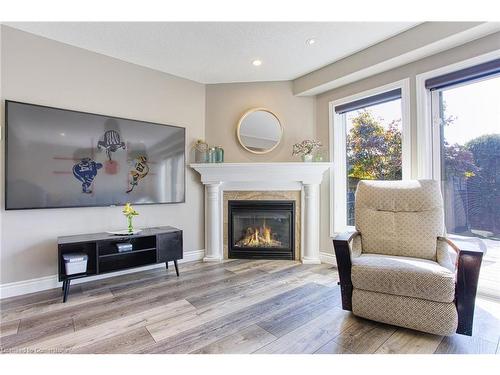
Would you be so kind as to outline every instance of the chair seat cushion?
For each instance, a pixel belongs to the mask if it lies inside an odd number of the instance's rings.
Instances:
[[[453,272],[433,261],[415,258],[374,254],[362,254],[361,256],[353,258],[351,275],[353,287],[364,290],[411,297],[440,302],[453,302],[455,295],[455,276]]]

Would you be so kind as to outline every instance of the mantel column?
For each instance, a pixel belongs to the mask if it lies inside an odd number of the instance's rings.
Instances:
[[[222,241],[221,236],[222,228],[221,230],[222,221],[220,214],[220,188],[221,183],[210,183],[206,185],[206,208],[207,210],[205,226],[206,240],[206,250],[204,260],[205,262],[216,261],[221,261],[223,258]]]
[[[302,263],[307,264],[319,264],[321,263],[319,255],[319,241],[320,237],[319,218],[320,214],[319,205],[319,184],[304,184],[304,225],[303,223],[304,231],[304,239],[303,243],[304,245],[301,257]]]

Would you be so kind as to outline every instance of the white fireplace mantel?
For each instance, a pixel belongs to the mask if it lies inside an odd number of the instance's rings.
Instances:
[[[299,182],[305,184],[320,184],[323,178],[323,174],[331,165],[331,163],[319,162],[312,163],[282,162],[280,163],[213,163],[191,164],[191,167],[200,173],[202,182],[208,184],[222,182],[253,182],[258,181],[263,182],[268,181]]]
[[[301,259],[302,263],[315,264],[320,263],[319,252],[319,186],[322,181],[324,174],[333,164],[325,162],[304,163],[289,162],[283,163],[214,163],[192,164],[190,166],[201,175],[201,180],[206,188],[206,250],[205,261],[219,261],[223,259],[223,191],[234,190],[261,191],[286,190],[297,190],[301,191],[303,207],[302,212],[302,234]]]

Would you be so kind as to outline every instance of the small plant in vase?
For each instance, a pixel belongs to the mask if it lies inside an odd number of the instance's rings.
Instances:
[[[134,230],[132,221],[133,217],[139,215],[139,213],[132,207],[130,203],[126,203],[126,204],[122,212],[126,216],[128,225],[128,232],[129,234],[133,234]]]
[[[303,142],[297,143],[293,145],[293,150],[292,155],[301,155],[304,162],[309,162],[313,161],[313,152],[322,146],[321,142],[313,140],[304,140]]]

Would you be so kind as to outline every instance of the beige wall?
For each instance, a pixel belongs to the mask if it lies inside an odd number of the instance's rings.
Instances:
[[[186,127],[188,145],[196,139],[204,137],[205,93],[204,85],[57,42],[2,26],[1,67],[1,93],[2,107],[7,99],[162,123]],[[1,231],[1,284],[57,274],[57,236],[114,229],[123,227],[124,219],[118,207],[4,211],[2,190],[2,207],[0,219]],[[173,225],[185,230],[185,251],[204,249],[204,205],[203,190],[198,177],[187,168],[186,187],[186,204],[137,206],[140,215],[134,220],[138,226]],[[1,158],[3,159],[4,141],[2,140]]]
[[[321,94],[316,97],[316,135],[324,144],[328,144],[329,132],[329,102],[406,78],[410,78],[410,108],[411,114],[410,118],[412,149],[412,175],[416,178],[417,164],[417,155],[416,120],[417,116],[415,79],[416,75],[477,56],[500,49],[500,33],[496,33],[463,45],[394,69]],[[321,188],[321,251],[333,253],[333,248],[329,233],[329,180],[325,179]]]
[[[271,162],[298,161],[299,157],[292,157],[292,145],[302,140],[315,137],[315,99],[311,97],[299,97],[292,95],[292,82],[259,82],[255,83],[213,84],[206,86],[206,141],[211,145],[220,145],[225,149],[225,162]],[[278,147],[270,153],[262,155],[250,153],[241,147],[236,136],[236,129],[239,118],[248,110],[257,107],[264,107],[275,113],[281,121],[284,130],[282,141]]]

